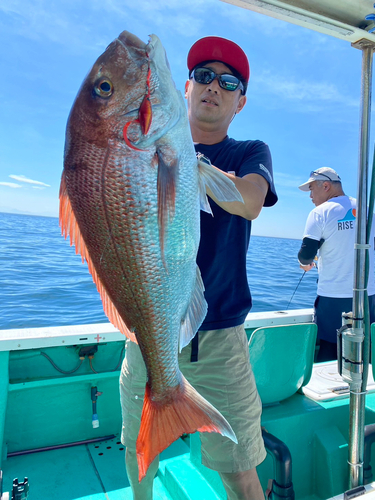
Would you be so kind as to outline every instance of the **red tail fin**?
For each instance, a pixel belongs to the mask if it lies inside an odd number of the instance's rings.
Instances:
[[[166,403],[152,401],[150,388],[147,382],[145,393],[140,429],[136,445],[139,474],[139,481],[142,480],[154,458],[184,433],[193,433],[197,430],[201,432],[217,432],[231,439],[237,443],[236,437],[231,427],[219,411],[200,395],[189,383],[186,379],[182,377],[182,382],[175,390],[172,398]]]

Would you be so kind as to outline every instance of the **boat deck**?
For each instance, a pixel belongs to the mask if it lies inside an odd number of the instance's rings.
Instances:
[[[132,498],[125,467],[125,450],[117,435],[115,438],[103,441],[29,454],[10,457],[3,464],[3,482],[4,492],[11,491],[13,479],[18,478],[19,482],[24,482],[24,476],[28,477],[30,488],[29,498],[40,500],[48,499],[61,500],[127,500]],[[170,447],[162,453],[159,475],[163,473],[167,464],[171,464],[175,456],[181,459],[183,454],[189,452],[189,447],[180,439]],[[156,477],[154,485],[154,500],[172,500],[159,477]]]
[[[94,326],[70,327],[63,332],[58,328],[45,331],[31,331],[29,335],[22,331],[0,337],[0,448],[2,452],[3,492],[11,492],[14,477],[21,483],[28,477],[30,500],[130,500],[132,496],[125,468],[125,451],[118,434],[121,428],[121,412],[118,387],[119,363],[124,353],[124,340],[107,334],[108,325]],[[298,335],[304,335],[293,324],[303,325],[307,319],[305,315],[301,324],[297,317],[288,319],[285,343],[288,347],[266,361],[266,349],[259,358],[267,365],[267,378],[276,364],[275,359],[281,358],[271,381],[257,377],[258,389],[263,391],[265,402],[268,394],[264,389],[290,389],[290,380],[297,380],[299,389],[293,386],[290,396],[263,403],[262,426],[269,440],[280,440],[290,454],[290,477],[296,497],[300,500],[342,500],[342,492],[348,489],[348,429],[350,402],[347,388],[343,388],[343,380],[338,376],[336,363],[315,365],[310,382],[304,387],[300,387],[305,375],[306,369],[290,374],[286,367],[292,364],[285,359],[301,359],[303,350],[293,339]],[[154,499],[159,500],[224,500],[226,495],[218,473],[202,466],[199,435],[195,433],[184,439],[179,439],[161,454],[160,466],[154,484]],[[264,462],[257,468],[262,487],[265,491],[269,481],[281,475],[283,464],[277,462],[271,446]],[[375,384],[371,376],[366,402],[365,424],[375,424]],[[86,343],[90,349],[97,346],[94,360],[86,358],[73,373],[66,371],[77,365],[77,358]],[[92,427],[92,388],[99,394],[97,411],[100,422],[98,429]],[[315,341],[306,350],[306,357],[312,360]],[[371,464],[375,464],[375,446],[371,446]],[[278,318],[270,317],[271,327]],[[257,325],[250,324],[249,335]],[[46,359],[47,352],[54,365]],[[367,479],[373,481],[375,473]],[[272,338],[269,330],[267,338]]]
[[[296,497],[305,500],[319,500],[333,497],[336,492],[347,489],[346,481],[347,439],[345,428],[349,414],[348,397],[334,401],[314,402],[299,393],[277,405],[263,408],[262,424],[267,430],[287,443],[293,458],[293,480]],[[4,492],[11,491],[13,479],[17,477],[20,483],[28,476],[30,488],[29,498],[40,500],[131,500],[132,496],[125,468],[125,449],[117,435],[102,441],[13,456],[14,452],[2,463]],[[217,474],[200,465],[200,449],[198,436],[194,434],[186,442],[180,438],[161,454],[160,468],[154,483],[154,500],[222,500],[226,497]],[[259,466],[258,471],[264,489],[274,473],[273,458],[268,455],[265,461]],[[367,423],[374,422],[375,393],[367,398]]]

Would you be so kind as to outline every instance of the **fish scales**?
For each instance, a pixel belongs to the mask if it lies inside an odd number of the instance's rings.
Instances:
[[[207,308],[203,293],[204,289],[196,262],[199,238],[201,196],[200,183],[204,175],[207,182],[233,191],[229,202],[240,198],[232,183],[207,165],[198,166],[182,96],[175,88],[163,48],[159,39],[153,34],[148,45],[129,33],[124,31],[98,59],[83,83],[72,108],[67,124],[64,166],[60,194],[60,222],[64,236],[70,235],[71,242],[86,261],[102,298],[104,310],[111,322],[132,340],[138,342],[147,369],[147,380],[140,432],[137,441],[137,454],[140,481],[154,457],[182,434],[197,431],[219,432],[235,440],[231,427],[217,410],[198,394],[183,377],[178,366],[178,350],[188,343],[203,321]]]

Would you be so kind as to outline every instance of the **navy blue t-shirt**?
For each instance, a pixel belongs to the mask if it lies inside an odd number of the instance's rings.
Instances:
[[[251,222],[240,216],[230,214],[218,206],[210,197],[209,202],[213,212],[213,216],[201,210],[201,238],[197,258],[197,263],[200,269],[205,287],[205,297],[208,304],[208,313],[199,330],[207,330],[227,328],[237,326],[244,322],[252,304],[246,269],[246,256],[249,244],[251,231]],[[272,161],[268,146],[263,141],[239,141],[226,137],[222,142],[212,145],[196,144],[195,149],[210,159],[212,164],[224,171],[241,177],[254,172],[262,176],[270,183],[264,206],[272,206],[278,201],[273,181]]]

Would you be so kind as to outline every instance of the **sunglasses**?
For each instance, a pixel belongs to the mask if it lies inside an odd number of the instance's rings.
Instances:
[[[326,177],[329,181],[333,182],[337,182],[333,180],[327,175],[319,172],[313,171],[310,172],[310,177],[313,176],[318,176],[318,175]],[[340,180],[340,177],[339,178]]]
[[[192,76],[196,82],[201,84],[208,85],[216,78],[218,79],[219,86],[225,90],[230,91],[234,91],[239,88],[243,94],[244,87],[241,81],[235,76],[231,74],[217,74],[209,68],[200,67],[193,70]]]

